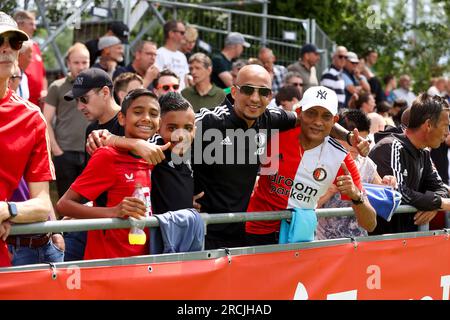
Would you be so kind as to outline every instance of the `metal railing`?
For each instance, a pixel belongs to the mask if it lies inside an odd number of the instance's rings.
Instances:
[[[50,221],[38,223],[22,224],[16,224],[12,226],[11,235],[23,234],[29,234],[55,232],[60,232],[83,231],[89,230],[112,229],[130,228],[131,226],[129,219],[107,218],[102,218],[98,219],[78,219],[68,220]],[[200,213],[205,225],[251,221],[276,220],[287,219],[291,218],[292,213],[289,209],[284,211],[262,212],[248,212],[226,213],[214,214]],[[338,208],[316,209],[317,218],[326,217],[354,216],[353,208],[348,208]],[[145,227],[158,227],[159,223],[156,217],[152,216],[145,219]],[[401,206],[396,210],[396,214],[415,212],[417,209],[411,206]],[[421,231],[425,231],[422,227]]]
[[[229,256],[273,252],[316,248],[353,243],[354,247],[360,242],[367,242],[398,239],[411,239],[421,237],[449,235],[450,229],[423,231],[361,237],[349,238],[343,238],[296,243],[267,245],[224,249],[207,250],[195,252],[172,253],[108,259],[73,261],[49,264],[39,264],[0,268],[0,272],[9,272],[39,270],[49,270],[53,272],[57,268],[82,267],[94,267],[136,265],[150,265],[156,263],[216,259]],[[68,220],[18,225],[13,225],[12,234],[25,234],[60,231],[76,231],[105,229],[126,228],[131,226],[128,220],[120,219],[85,219],[81,220]],[[275,212],[248,212],[217,214],[201,214],[202,218],[206,224],[212,224],[261,220],[277,220],[292,217],[292,211],[286,210]],[[316,209],[317,217],[353,216],[355,212],[350,208],[333,208],[331,209]],[[416,208],[407,205],[398,207],[395,214],[417,212]],[[158,220],[154,217],[148,217],[145,224],[149,227],[158,227]]]

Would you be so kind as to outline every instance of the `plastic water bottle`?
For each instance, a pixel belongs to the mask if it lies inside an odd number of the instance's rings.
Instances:
[[[144,230],[143,230],[145,226],[145,222],[132,217],[128,217],[132,226],[128,236],[129,244],[134,245],[144,245],[146,242],[146,234]],[[146,197],[143,188],[138,183],[132,196],[141,200],[145,203],[146,207],[146,216],[148,216],[149,209],[147,203]]]

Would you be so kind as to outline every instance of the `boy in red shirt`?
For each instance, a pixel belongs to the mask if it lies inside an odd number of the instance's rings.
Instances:
[[[133,217],[141,220],[150,206],[150,194],[151,178],[150,173],[153,166],[146,161],[130,152],[119,149],[114,147],[102,147],[96,150],[84,171],[76,180],[60,200],[57,205],[57,209],[60,214],[80,219],[87,218],[119,218]],[[132,91],[124,98],[119,115],[119,123],[125,128],[125,137],[147,140],[155,134],[159,127],[160,111],[157,97],[151,92],[146,89],[137,89]],[[99,259],[131,256],[148,254],[148,242],[144,245],[130,245],[128,241],[129,229],[114,229],[89,231],[84,259]],[[94,201],[103,192],[107,192],[107,202],[106,207],[89,207],[81,204],[82,198]],[[132,196],[137,184],[143,186],[146,197],[146,203]]]

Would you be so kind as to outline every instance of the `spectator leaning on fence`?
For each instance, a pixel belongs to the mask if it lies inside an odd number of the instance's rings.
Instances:
[[[361,223],[362,218],[360,214],[355,216],[331,217],[326,218],[324,217],[318,219],[318,224],[316,234],[316,238],[320,240],[336,238],[347,238],[363,236],[368,236],[367,229],[360,226],[367,226]],[[359,155],[357,150],[349,145],[345,140],[338,140],[346,149],[350,154],[354,160],[360,175],[362,183],[385,184],[396,188],[396,179],[392,176],[386,176],[381,179],[377,172],[375,163],[368,157],[363,157]],[[369,135],[370,121],[366,114],[360,110],[346,110],[340,117],[339,123],[346,129],[351,131],[355,128],[357,128],[361,136],[365,138]],[[350,207],[352,202],[341,199],[337,187],[333,184],[328,190],[326,194],[319,199],[318,207],[329,208],[335,208]],[[372,232],[373,228],[368,230]]]
[[[19,50],[23,41],[29,40],[27,34],[19,30],[15,21],[7,14],[0,12],[0,38],[2,39],[0,47],[0,54],[2,62],[0,66],[0,148],[4,155],[0,159],[0,210],[0,266],[9,266],[10,262],[5,242],[10,230],[10,223],[27,223],[47,220],[52,206],[49,195],[49,181],[55,178],[48,140],[46,124],[38,107],[31,103],[22,99],[18,95],[8,88],[8,79],[12,76],[14,64],[17,60]],[[9,198],[17,187],[23,175],[28,185],[31,199],[23,202],[7,202],[3,200]]]
[[[438,174],[431,161],[429,148],[438,148],[445,139],[449,131],[449,104],[443,98],[436,96],[432,97],[426,94],[421,94],[413,103],[409,115],[409,122],[404,134],[393,134],[379,141],[369,154],[370,158],[376,163],[379,176],[390,175],[395,176],[398,182],[398,189],[402,195],[402,203],[414,206],[418,209],[418,213],[394,215],[391,221],[387,222],[382,219],[378,219],[378,224],[373,233],[378,234],[417,231],[419,225],[426,224],[434,218],[438,210],[450,210],[450,202],[448,190]]]
[[[265,174],[261,175],[256,188],[252,195],[248,208],[248,212],[275,211],[293,208],[310,209],[315,209],[319,198],[326,193],[331,184],[336,184],[336,189],[347,199],[352,201],[352,207],[361,226],[372,231],[376,224],[375,212],[363,192],[359,173],[353,158],[341,144],[329,136],[334,125],[339,118],[337,97],[334,91],[322,86],[316,86],[306,90],[297,110],[300,126],[274,136],[267,148],[271,151],[271,146],[274,142],[279,144],[279,151],[275,154],[271,154],[271,166]],[[277,244],[280,225],[280,221],[251,221],[246,223],[246,233],[247,245],[254,245]]]
[[[151,186],[151,170],[154,168],[143,159],[125,150],[114,147],[101,147],[94,152],[86,168],[60,200],[57,205],[58,212],[63,215],[81,219],[104,218],[124,218],[133,217],[141,220],[146,214],[151,214],[150,198]],[[123,101],[118,119],[125,131],[125,137],[147,140],[153,136],[158,129],[160,117],[159,105],[156,96],[146,89],[136,89],[128,94]],[[102,259],[149,254],[148,241],[142,245],[131,245],[128,240],[129,229],[113,229],[111,230],[98,230],[88,231],[88,235],[85,252],[84,259]],[[132,196],[134,191],[140,185],[145,195],[145,202]],[[106,207],[99,206],[96,201],[100,195],[106,192]],[[94,201],[94,207],[82,205],[83,198]]]

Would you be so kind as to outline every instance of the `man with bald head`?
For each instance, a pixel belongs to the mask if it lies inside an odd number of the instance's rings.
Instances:
[[[247,65],[240,70],[237,76],[236,83],[230,90],[235,102],[233,106],[219,106],[212,110],[202,109],[196,115],[196,124],[197,128],[193,154],[195,190],[197,194],[203,191],[204,195],[199,201],[202,211],[211,213],[244,212],[247,207],[260,165],[260,156],[265,153],[266,142],[271,133],[272,129],[285,130],[296,127],[296,116],[279,108],[275,109],[267,106],[272,98],[272,82],[269,73],[260,65]],[[235,223],[233,224],[223,224],[209,225],[206,237],[205,248],[209,249],[244,246],[244,223]]]
[[[342,75],[342,72],[346,62],[347,55],[347,51],[346,47],[342,46],[338,46],[333,54],[332,63],[329,68],[324,71],[321,78],[320,83],[321,85],[331,89],[335,92],[338,98],[338,108],[340,109],[345,106],[345,82]]]
[[[212,110],[203,108],[196,115],[196,134],[193,151],[195,194],[204,192],[204,196],[197,201],[201,206],[201,211],[211,213],[242,212],[246,211],[260,166],[265,161],[262,156],[266,154],[266,144],[271,135],[279,131],[287,130],[296,127],[297,118],[294,112],[288,112],[279,108],[267,107],[272,97],[271,78],[266,69],[258,65],[246,65],[238,73],[235,85],[230,89],[235,102],[233,106],[219,106]],[[209,225],[206,236],[205,249],[213,249],[223,247],[236,247],[245,245],[243,223]],[[340,136],[346,139],[347,130],[344,130]],[[270,154],[275,154],[276,150],[272,149]]]

